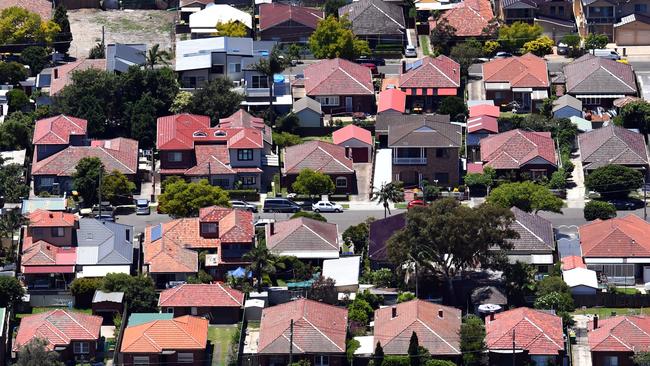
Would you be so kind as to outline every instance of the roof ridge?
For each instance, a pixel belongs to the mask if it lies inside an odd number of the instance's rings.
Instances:
[[[384,10],[380,9],[375,3],[376,2],[370,2],[370,4],[378,10],[388,18],[396,24],[401,28],[404,28],[400,23],[391,16],[387,14]]]
[[[215,283],[231,298],[235,301],[235,303],[242,305],[234,296],[231,295],[229,291],[222,286],[220,282]]]
[[[364,85],[354,77],[351,75],[339,65],[338,64],[338,69],[344,73],[357,83],[362,86],[365,90],[369,91],[369,92],[374,94],[374,91],[370,90],[367,86]],[[368,68],[368,72],[370,72],[369,70]],[[333,73],[329,75],[331,76]],[[366,71],[365,69],[364,71]]]
[[[432,333],[439,338],[453,350],[458,353],[460,353],[460,352],[457,348],[452,345],[446,340],[442,337],[430,327],[425,323],[418,317],[416,320],[417,321],[430,331]]]
[[[317,233],[307,225],[306,226],[304,220],[302,226],[303,226],[313,233],[321,239],[327,244],[338,250],[340,248],[336,248],[335,245],[333,245],[327,241],[327,240]],[[337,231],[337,237],[338,235],[338,229]]]
[[[328,155],[346,169],[352,172],[355,170],[349,168],[339,160],[336,158],[326,150],[321,147],[319,143],[317,146],[317,149],[319,149]],[[323,167],[325,165],[324,163]]]
[[[338,348],[341,352],[345,352],[345,350],[343,349],[337,344],[329,337],[325,334],[317,327],[312,324],[304,315],[304,310],[302,319],[310,325],[319,333],[324,337]]]
[[[635,92],[636,92],[636,89],[631,86],[624,81],[609,70],[605,67],[603,66],[602,62],[599,62],[599,68],[601,68],[611,75],[613,77],[629,88],[631,90]]]
[[[66,311],[63,311],[67,316],[84,330],[86,331],[89,336],[94,336],[91,332],[74,318],[71,314]]]
[[[519,223],[522,227],[536,238],[541,242],[545,244],[547,244],[536,234],[525,225],[519,220],[515,219],[515,222]]]
[[[544,336],[559,348],[563,349],[564,347],[559,345],[552,339],[547,335],[545,331],[541,328],[527,316],[525,314],[524,316],[524,320],[528,321],[528,322],[541,332],[539,333]]]

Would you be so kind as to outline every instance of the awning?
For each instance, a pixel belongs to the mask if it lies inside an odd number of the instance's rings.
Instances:
[[[594,94],[592,95],[576,95],[576,98],[621,98],[625,97],[625,95],[619,94],[613,95],[615,94]]]
[[[514,92],[531,92],[534,90],[531,88],[525,88],[513,87],[512,90]]]
[[[81,271],[77,273],[77,277],[103,277],[110,273],[121,273],[130,274],[130,265],[121,265],[105,266],[99,265],[95,266],[91,265],[83,266]]]
[[[540,100],[548,98],[548,94],[547,90],[536,90],[531,93],[531,99],[534,100]]]
[[[38,274],[59,273],[74,273],[74,266],[24,266],[23,271],[24,274]]]
[[[487,82],[489,83],[485,83],[485,89],[488,90],[509,90],[510,88],[510,84],[509,82],[503,83],[491,83]]]

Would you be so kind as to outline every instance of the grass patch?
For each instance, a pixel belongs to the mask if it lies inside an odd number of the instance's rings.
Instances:
[[[24,317],[36,314],[42,313],[56,309],[68,309],[68,307],[34,307],[30,313],[18,313],[16,314],[16,318],[21,319]],[[78,312],[86,314],[92,314],[92,309],[84,309],[72,308],[71,310],[75,312]]]
[[[403,202],[397,202],[399,203],[395,203],[394,205],[396,209],[406,209],[407,207],[407,203]]]
[[[310,136],[304,137],[302,138],[303,142],[314,141],[316,141],[333,142],[331,134],[327,136]]]
[[[350,207],[350,205],[348,204],[341,204],[341,206],[345,209],[349,209]]]
[[[287,285],[286,281],[285,281],[282,279],[277,279],[276,281],[276,285],[282,287],[286,287]]]
[[[225,365],[227,360],[230,344],[232,337],[236,333],[238,328],[235,326],[210,326],[208,329],[208,338],[214,346],[216,351],[219,346],[220,354],[220,359],[217,364],[221,365]]]
[[[637,289],[632,287],[630,288],[620,287],[616,287],[614,291],[616,294],[620,294],[631,295],[639,294],[641,292]]]
[[[617,315],[650,315],[650,308],[611,308],[600,307],[596,308],[588,308],[584,310],[580,309],[573,312],[572,314],[577,315],[588,315],[586,314],[598,315],[600,319],[604,318],[611,317],[613,312]]]
[[[429,43],[428,36],[426,35],[420,35],[419,37],[420,45],[422,49],[424,55],[431,55],[431,51],[429,47]]]

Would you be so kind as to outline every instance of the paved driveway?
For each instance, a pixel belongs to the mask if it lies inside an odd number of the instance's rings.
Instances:
[[[572,360],[574,366],[592,366],[591,354],[589,348],[587,334],[587,327],[590,317],[582,315],[577,315],[573,317],[576,322],[575,328],[577,345],[572,345]]]
[[[640,91],[642,96],[646,101],[650,101],[650,71],[638,71],[636,72],[639,86],[641,90]]]
[[[574,186],[568,189],[567,190],[567,207],[574,208],[584,208],[585,204],[585,197],[584,174],[582,166],[581,159],[579,151],[571,160],[574,165],[574,170],[572,173],[572,177],[570,182],[572,182]]]
[[[354,163],[353,167],[356,173],[357,181],[357,190],[358,194],[355,196],[351,196],[351,201],[368,201],[371,190],[370,183],[372,171],[372,163]]]

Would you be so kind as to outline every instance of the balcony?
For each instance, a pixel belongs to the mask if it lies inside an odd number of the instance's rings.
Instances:
[[[269,95],[269,88],[246,88],[246,96],[249,97],[268,97]]]
[[[427,163],[427,158],[425,157],[394,157],[393,160],[393,164],[396,165],[426,165]]]
[[[586,18],[586,23],[589,24],[612,24],[616,23],[615,18],[613,17],[593,17],[589,16],[587,17]]]

